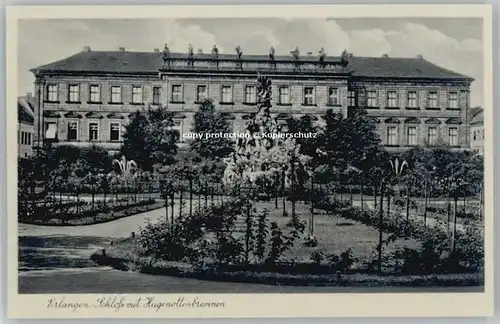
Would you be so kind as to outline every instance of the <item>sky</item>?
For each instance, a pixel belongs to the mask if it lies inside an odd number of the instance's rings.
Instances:
[[[267,54],[271,45],[275,48],[277,54],[287,54],[297,46],[303,54],[310,52],[316,53],[323,46],[328,55],[338,56],[343,49],[348,49],[355,56],[380,56],[384,54],[395,57],[415,57],[420,54],[427,60],[446,68],[475,78],[471,88],[471,106],[483,105],[483,49],[482,20],[477,18],[342,18],[308,19],[210,18],[206,19],[80,19],[25,19],[18,22],[18,83],[19,95],[34,91],[33,76],[29,69],[68,57],[81,51],[84,46],[90,46],[92,50],[116,50],[120,47],[133,51],[152,51],[156,48],[162,49],[167,42],[171,51],[186,53],[190,43],[197,49],[209,52],[215,43],[221,53],[234,53],[236,46],[240,45],[244,54]]]

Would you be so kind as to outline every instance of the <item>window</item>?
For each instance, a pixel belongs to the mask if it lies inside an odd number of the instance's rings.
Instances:
[[[232,87],[230,86],[222,86],[221,89],[221,102],[224,103],[232,103]]]
[[[397,126],[388,126],[387,129],[387,145],[397,145]]]
[[[458,107],[458,96],[457,92],[449,92],[448,95],[448,108],[453,109],[457,109]]]
[[[120,139],[120,123],[117,123],[115,122],[110,124],[110,140],[113,141],[119,141]]]
[[[153,87],[153,104],[160,104],[161,91],[161,87]]]
[[[76,121],[70,121],[68,124],[68,129],[67,138],[69,141],[78,139],[78,122]]]
[[[355,107],[356,105],[356,91],[354,90],[349,90],[348,93],[348,106],[351,107]]]
[[[477,138],[477,131],[474,131],[473,134],[473,140],[475,141]]]
[[[256,87],[254,86],[246,86],[245,89],[245,103],[256,103]]]
[[[377,91],[368,91],[367,94],[367,106],[370,107],[377,107]]]
[[[92,122],[93,123],[89,123],[89,140],[92,141],[97,141],[99,138],[99,127],[98,123]]]
[[[339,94],[339,90],[340,89],[331,87],[328,91],[328,104],[332,106],[340,105]]]
[[[25,132],[21,132],[21,144],[26,145],[31,145],[31,133]]]
[[[90,93],[90,102],[92,102],[96,103],[101,101],[100,96],[100,86],[98,85],[90,85],[89,91]]]
[[[208,98],[207,93],[207,86],[205,85],[198,85],[197,88],[197,94],[196,98],[197,102],[201,102]]]
[[[80,88],[78,84],[72,84],[74,85],[69,85],[68,92],[68,102],[72,102],[75,103],[80,101]]]
[[[450,127],[449,130],[449,145],[452,146],[458,146],[458,128],[456,127]]]
[[[140,104],[143,103],[143,93],[142,86],[132,86],[132,103],[136,104]]]
[[[286,105],[290,104],[290,90],[288,86],[281,86],[279,89],[279,104]]]
[[[46,98],[48,102],[57,102],[58,100],[58,85],[56,84],[49,84],[47,87],[47,96]]]
[[[435,145],[437,140],[437,127],[429,127],[428,130],[428,144],[431,145]]]
[[[177,102],[179,103],[183,101],[182,94],[182,86],[180,85],[172,85],[172,96],[171,101],[173,102]]]
[[[398,107],[397,98],[397,92],[395,91],[387,91],[387,107],[392,108],[396,108]]]
[[[438,108],[438,96],[437,92],[428,92],[427,104],[427,108],[431,108],[432,109]]]
[[[45,138],[48,139],[56,139],[57,137],[57,126],[56,122],[48,122],[47,124],[46,122],[46,127]]]
[[[409,91],[408,94],[408,106],[406,107],[412,108],[416,108],[418,107],[417,96],[417,92],[415,91]]]
[[[314,95],[314,88],[312,87],[304,87],[304,105],[313,105],[315,104]]]
[[[120,86],[112,86],[111,89],[111,103],[121,103],[122,99],[121,88]]]
[[[407,129],[407,145],[412,146],[417,144],[417,127],[415,126],[409,126]]]

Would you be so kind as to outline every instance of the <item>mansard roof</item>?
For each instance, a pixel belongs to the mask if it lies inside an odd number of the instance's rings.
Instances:
[[[54,73],[106,73],[129,74],[157,74],[163,65],[163,54],[159,52],[102,51],[83,51],[68,57],[30,70],[35,74]],[[420,57],[412,58],[390,57],[354,57],[347,67],[347,71],[354,77],[391,78],[429,78],[463,80],[474,81],[469,77],[443,68]],[[243,55],[241,61],[264,62],[269,62],[269,55]],[[235,54],[219,54],[218,61],[239,61]],[[186,53],[171,53],[169,57],[173,60],[180,60],[188,58]],[[275,62],[293,62],[294,58],[290,56],[284,56],[276,55]],[[319,60],[317,56],[301,56],[298,62],[315,62]],[[194,54],[194,60],[212,60],[212,54]],[[340,63],[341,59],[337,56],[326,56],[325,63]]]

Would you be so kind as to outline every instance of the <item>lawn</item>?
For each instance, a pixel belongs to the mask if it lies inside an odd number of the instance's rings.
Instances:
[[[284,257],[289,258],[293,258],[299,261],[311,262],[310,257],[313,252],[319,250],[329,254],[334,253],[338,255],[350,248],[354,257],[360,259],[366,259],[372,255],[376,250],[378,245],[379,235],[378,230],[355,221],[345,219],[337,215],[327,214],[321,210],[315,210],[314,225],[314,234],[318,241],[318,247],[309,247],[304,245],[302,240],[298,241],[291,250],[284,253]],[[285,225],[290,221],[290,217],[282,217],[282,209],[274,209],[274,202],[258,202],[254,206],[258,211],[266,208],[270,211],[269,221],[276,221],[285,234],[291,229]],[[310,212],[310,206],[303,203],[296,203],[296,212],[300,219],[306,223],[306,234],[308,233]],[[393,250],[398,246],[415,246],[417,243],[413,240],[398,239],[383,248],[386,253]],[[287,209],[290,216],[291,210],[289,203]],[[386,239],[389,235],[384,233],[383,238]]]

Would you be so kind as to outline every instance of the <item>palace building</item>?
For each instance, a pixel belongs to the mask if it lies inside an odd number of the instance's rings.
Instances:
[[[182,133],[190,131],[194,115],[205,98],[212,99],[218,111],[225,112],[235,132],[244,130],[245,120],[256,108],[256,82],[258,73],[268,76],[272,79],[272,113],[281,119],[308,114],[319,117],[331,108],[346,115],[353,109],[365,109],[376,124],[384,146],[402,149],[414,146],[442,143],[458,148],[470,148],[468,121],[471,78],[440,67],[419,56],[413,58],[379,57],[357,57],[344,51],[341,56],[333,57],[324,54],[300,56],[297,49],[288,56],[275,56],[272,48],[268,55],[244,55],[238,46],[236,54],[219,54],[215,46],[211,53],[193,53],[192,48],[186,53],[171,53],[166,46],[162,53],[158,48],[151,52],[131,52],[121,48],[117,51],[94,51],[87,47],[81,52],[69,57],[31,70],[35,76],[35,123],[34,145],[40,145],[48,139],[60,144],[90,145],[98,144],[112,151],[120,149],[125,126],[136,111],[142,108],[163,106],[175,113],[174,125]]]

